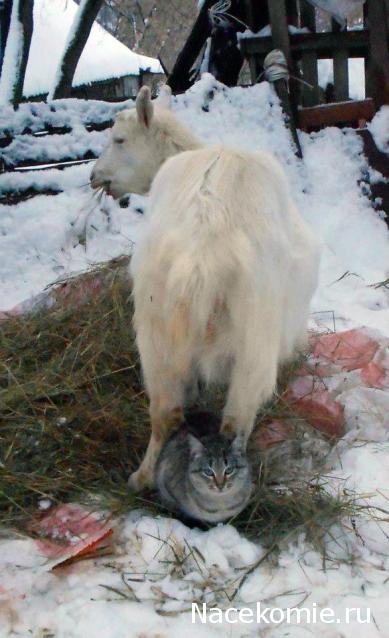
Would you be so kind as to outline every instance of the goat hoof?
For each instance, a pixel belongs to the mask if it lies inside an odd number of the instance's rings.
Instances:
[[[128,480],[128,486],[134,493],[138,493],[145,489],[153,487],[153,482],[151,478],[147,474],[147,473],[142,470],[138,470],[131,474]]]

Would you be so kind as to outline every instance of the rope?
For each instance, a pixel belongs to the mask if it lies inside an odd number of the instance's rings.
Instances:
[[[263,66],[264,68],[263,74],[268,82],[274,82],[281,79],[289,80],[289,72],[286,59],[284,53],[279,49],[274,49],[265,57]]]
[[[230,0],[219,0],[213,5],[208,9],[210,21],[214,27],[225,28],[232,26],[234,21],[242,25],[247,29],[249,28],[245,23],[235,16],[229,13],[228,12],[231,7],[232,1]]]
[[[264,71],[258,76],[257,81],[264,75],[267,81],[273,83],[278,80],[284,79],[288,82],[290,77],[312,89],[314,88],[313,86],[304,80],[293,75],[290,75],[285,54],[279,49],[274,49],[265,57],[263,65]]]

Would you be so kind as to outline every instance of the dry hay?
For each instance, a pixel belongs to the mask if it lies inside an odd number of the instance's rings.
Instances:
[[[0,323],[0,514],[3,527],[24,529],[36,512],[39,499],[48,498],[55,503],[74,501],[92,503],[94,507],[106,507],[115,514],[143,506],[155,513],[166,513],[152,494],[139,497],[132,495],[127,488],[128,473],[136,467],[144,451],[149,435],[147,399],[142,388],[139,361],[131,328],[132,305],[127,270],[128,258],[122,257],[69,280],[65,286],[53,288],[51,294],[57,301],[49,308],[45,307],[19,317],[11,317]],[[316,542],[333,522],[352,511],[352,500],[346,495],[331,497],[327,495],[321,477],[297,471],[289,482],[274,486],[278,470],[286,465],[298,467],[290,456],[301,454],[307,431],[313,430],[296,418],[296,436],[286,449],[279,447],[278,466],[273,453],[255,457],[261,469],[258,488],[251,503],[233,523],[241,530],[271,547],[294,530],[303,530]],[[265,418],[285,416],[289,409],[280,398],[265,410]],[[207,408],[219,409],[222,398],[221,392],[210,391],[206,398]],[[321,447],[324,436],[314,433]]]

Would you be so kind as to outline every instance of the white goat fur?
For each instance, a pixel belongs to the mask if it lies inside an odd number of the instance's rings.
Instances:
[[[274,158],[262,152],[255,153],[218,146],[206,147],[197,142],[198,149],[181,152],[163,163],[152,182],[145,233],[132,258],[131,270],[135,308],[134,324],[147,391],[149,395],[152,433],[144,461],[130,481],[135,490],[152,484],[154,465],[164,441],[181,417],[187,389],[194,386],[199,376],[208,381],[227,380],[229,387],[223,414],[222,430],[240,434],[247,440],[252,430],[258,409],[274,393],[279,365],[292,357],[296,349],[305,342],[309,304],[317,283],[318,245],[290,198],[285,174]],[[163,132],[175,122],[172,114],[159,109],[145,131],[150,156],[155,159]],[[182,125],[177,123],[181,147],[193,148],[193,137],[188,130],[186,143]],[[166,138],[166,144],[174,148],[174,126]],[[141,126],[141,112],[138,108],[138,119]]]

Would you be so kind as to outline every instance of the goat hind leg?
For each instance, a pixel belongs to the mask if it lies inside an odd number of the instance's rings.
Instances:
[[[154,483],[154,474],[155,466],[162,448],[164,444],[174,430],[178,428],[184,420],[182,404],[176,392],[169,394],[162,394],[157,398],[153,397],[150,402],[151,436],[146,451],[145,455],[138,469],[129,478],[129,485],[133,491],[138,492],[146,488],[152,488]]]
[[[137,471],[130,476],[129,485],[135,492],[147,487],[152,487],[154,483],[154,470],[160,452],[164,444],[171,434],[184,421],[183,409],[187,379],[189,375],[189,357],[180,356],[178,349],[171,355],[169,365],[165,361],[161,361],[152,350],[143,349],[142,364],[146,382],[150,403],[149,409],[151,426],[151,435],[145,455],[141,464]],[[154,357],[159,362],[155,365]]]
[[[264,342],[260,351],[254,347],[251,351],[248,347],[242,350],[236,357],[232,370],[227,399],[223,412],[223,418],[221,431],[226,434],[231,434],[242,437],[245,445],[246,445],[254,426],[257,412],[264,403],[271,398],[276,386],[278,361],[278,344],[270,334],[268,342]]]

